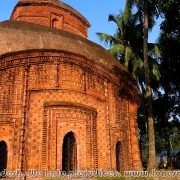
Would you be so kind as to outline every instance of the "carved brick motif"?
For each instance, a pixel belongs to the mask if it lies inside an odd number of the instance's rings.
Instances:
[[[46,110],[45,110],[47,114],[45,114],[45,115],[48,120],[47,122],[42,122],[47,124],[48,127],[44,127],[43,132],[43,134],[47,134],[48,139],[44,140],[42,146],[44,147],[46,146],[46,153],[45,155],[43,151],[42,153],[42,168],[45,169],[47,168],[47,164],[50,164],[50,168],[52,169],[56,169],[57,167],[56,162],[58,162],[58,168],[62,168],[62,140],[65,135],[66,134],[71,131],[75,133],[75,134],[78,139],[79,148],[78,151],[79,156],[81,157],[78,162],[78,166],[85,166],[90,169],[94,168],[95,164],[97,160],[97,154],[93,154],[93,152],[97,152],[97,150],[93,151],[94,148],[97,148],[95,143],[96,137],[96,132],[93,128],[93,123],[95,123],[96,119],[93,119],[93,113],[96,113],[88,110],[84,110],[80,108],[76,107],[71,106],[69,107],[64,106],[50,107]],[[85,154],[81,153],[86,149]],[[45,143],[49,144],[47,147]],[[78,133],[81,132],[81,134]]]
[[[93,66],[95,65],[89,61],[88,60],[81,57],[79,57],[76,55],[68,54],[64,52],[65,53],[59,53],[45,52],[43,56],[42,57],[41,53],[35,52],[37,53],[29,53],[29,56],[33,56],[31,57],[25,57],[28,55],[23,53],[19,55],[18,53],[17,58],[15,55],[13,56],[4,57],[0,63],[0,69],[4,69],[9,68],[16,66],[20,66],[20,65],[24,66],[28,64],[35,64],[33,63],[42,64],[46,63],[55,64],[59,63],[68,64],[73,64],[79,67],[83,67],[84,70],[89,70],[92,74],[96,74],[97,76],[101,77],[100,80],[102,82],[101,78],[102,79],[105,79],[110,81],[119,86],[119,78],[113,75],[114,74],[109,74],[109,72],[107,70],[97,66]],[[55,67],[57,68],[57,64]]]
[[[109,82],[105,79],[107,72],[100,70],[96,71],[98,67],[90,66],[91,64],[85,64],[83,59],[76,56],[71,57],[71,62],[67,57],[67,55],[62,53],[63,57],[43,56],[24,59],[15,62],[22,62],[25,67],[18,68],[18,67],[8,70],[3,70],[1,74],[2,80],[0,82],[3,87],[0,92],[5,92],[6,96],[0,96],[1,100],[8,108],[1,109],[7,116],[7,109],[12,108],[13,101],[15,104],[15,112],[21,116],[24,105],[22,99],[24,91],[23,90],[26,86],[21,84],[27,83],[27,87],[29,92],[29,99],[26,94],[26,102],[28,109],[26,112],[26,127],[28,130],[26,133],[25,157],[18,156],[18,158],[27,160],[26,168],[40,168],[45,169],[49,167],[53,169],[62,168],[62,145],[64,136],[70,131],[74,132],[76,136],[80,138],[78,148],[83,149],[77,162],[79,163],[77,167],[80,169],[85,168],[95,169],[99,167],[103,167],[107,169],[115,168],[115,153],[114,149],[117,142],[121,141],[124,152],[130,152],[128,157],[124,156],[124,168],[129,169],[133,166],[132,141],[137,134],[131,134],[138,127],[132,124],[130,125],[129,120],[134,117],[135,109],[129,108],[127,99],[124,97],[119,97],[119,90],[117,81],[108,76]],[[95,107],[97,112],[97,118],[92,118],[93,114],[80,108],[76,108],[72,105],[69,107],[43,107],[44,102],[52,102],[57,100],[63,102],[70,102],[84,104],[90,107]],[[14,142],[14,154],[18,154],[17,149],[24,146]],[[42,158],[35,162],[33,159],[37,159],[40,155]],[[14,79],[11,77],[15,78],[16,85],[11,83]],[[41,95],[36,95],[36,91],[41,93]],[[14,132],[19,135],[18,129]],[[105,160],[99,157],[107,157]],[[125,128],[127,132],[122,132]],[[93,136],[97,133],[97,137]],[[44,90],[48,91],[45,94]],[[58,135],[56,137],[54,133]],[[102,150],[107,148],[107,150]]]
[[[57,77],[56,76],[56,66],[52,64],[40,64],[38,65],[34,65],[30,66],[29,70],[28,87],[30,89],[35,88],[40,89],[53,88],[55,85],[55,81]]]
[[[90,73],[86,76],[88,76],[87,79],[87,88],[92,90],[100,94],[105,95],[105,83],[104,79],[102,79],[96,75]]]
[[[23,73],[22,68],[10,68],[12,69],[7,69],[3,71],[1,71],[0,76],[0,114],[20,114],[22,98],[22,83]]]
[[[68,86],[72,88],[72,89],[83,90],[83,84],[84,78],[83,80],[84,73],[82,69],[81,67],[80,69],[80,67],[73,64],[66,63],[68,64],[60,64],[59,67],[59,79],[60,87],[63,88],[67,88]]]
[[[85,169],[94,170],[101,168],[104,170],[141,170],[142,167],[139,154],[136,116],[139,100],[138,93],[133,80],[129,73],[122,67],[117,62],[111,55],[101,48],[102,55],[98,51],[100,47],[80,37],[66,33],[63,38],[77,38],[73,42],[77,40],[79,44],[77,47],[66,49],[66,42],[62,42],[62,47],[47,49],[46,43],[44,42],[35,48],[33,45],[26,51],[19,50],[18,44],[13,44],[9,43],[9,52],[0,55],[0,141],[4,141],[7,145],[8,151],[7,171],[11,171],[20,169],[27,174],[29,169],[45,170],[43,169],[55,170],[57,169],[62,170],[64,165],[73,163],[74,170],[81,171]],[[39,3],[33,1],[27,0],[39,6],[32,8],[36,11],[25,11],[27,4],[23,4],[22,0],[13,13],[12,18],[16,19],[20,18],[19,14],[23,15],[21,20],[58,28],[69,31],[84,37],[87,35],[86,28],[88,24],[86,20],[74,10],[71,15],[67,5],[57,1],[52,1],[54,4],[50,6],[51,1]],[[48,39],[63,31],[51,29],[42,33],[47,33],[47,38],[40,39],[54,44]],[[41,37],[42,34],[36,30],[37,25],[33,24],[31,35],[35,32]],[[31,13],[45,13],[46,17],[38,16],[30,17]],[[73,48],[82,50],[83,54],[79,51],[73,51]],[[92,48],[90,52],[94,52],[87,54],[88,47]],[[57,3],[60,3],[63,7],[59,8]],[[26,31],[22,29],[22,33],[26,33],[31,30]],[[18,47],[14,53],[13,47]],[[71,147],[69,142],[74,142]],[[39,9],[46,11],[39,11]],[[2,47],[1,40],[0,45]]]

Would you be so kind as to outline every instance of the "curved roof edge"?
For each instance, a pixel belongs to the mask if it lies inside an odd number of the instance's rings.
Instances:
[[[47,27],[31,23],[16,21],[11,20],[5,21],[0,23],[0,40],[1,38],[0,45],[0,57],[17,52],[25,51],[32,50],[30,51],[43,50],[53,50],[51,49],[57,50],[64,51],[76,54],[82,56],[91,61],[99,65],[108,69],[118,76],[120,76],[123,81],[137,91],[138,94],[140,94],[139,89],[135,80],[125,67],[124,67],[105,49],[101,46],[91,41],[77,35],[61,30]]]
[[[68,12],[73,16],[74,16],[78,19],[82,21],[82,22],[86,24],[87,27],[90,27],[90,24],[86,18],[75,9],[67,4],[59,1],[57,0],[40,0],[42,1],[38,0],[20,0],[16,5],[14,8],[10,18],[10,20],[12,16],[15,11],[18,7],[30,5],[39,5],[44,6],[42,5],[49,6],[53,6],[57,8],[63,9],[63,10]]]

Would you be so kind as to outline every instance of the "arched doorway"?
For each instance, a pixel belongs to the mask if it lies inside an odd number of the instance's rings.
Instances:
[[[73,171],[77,170],[77,149],[76,140],[74,136],[73,132],[70,132],[66,134],[63,141],[63,149],[62,166],[62,170],[66,172],[67,174],[69,171]]]
[[[116,145],[116,170],[120,172],[120,171],[124,171],[124,165],[123,156],[122,145],[120,141],[118,141]]]
[[[55,17],[52,21],[52,26],[53,28],[57,28],[58,21]]]
[[[0,172],[5,171],[3,170],[7,168],[7,146],[5,141],[0,141]],[[5,175],[2,174],[0,174],[0,178],[1,178]]]

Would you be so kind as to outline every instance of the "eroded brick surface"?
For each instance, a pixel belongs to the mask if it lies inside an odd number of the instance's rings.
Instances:
[[[69,6],[65,5],[61,2],[55,1],[44,1],[44,2],[36,0],[27,0],[25,1],[21,0],[16,6],[11,16],[11,20],[23,21],[42,25],[59,29],[62,29],[75,34],[79,35],[83,37],[87,37],[87,30],[90,25],[88,21],[79,13],[74,9]]]
[[[10,171],[20,169],[26,172],[30,169],[44,170],[47,169],[52,170],[63,169],[63,149],[64,137],[70,132],[72,132],[76,142],[76,150],[72,149],[77,155],[73,157],[74,169],[79,171],[86,169],[95,170],[101,168],[105,170],[142,170],[139,153],[136,115],[139,102],[139,96],[134,83],[129,74],[118,65],[118,71],[115,58],[109,65],[105,57],[96,63],[96,58],[91,60],[89,54],[86,58],[86,51],[84,51],[84,56],[72,53],[71,49],[55,51],[51,49],[42,49],[33,49],[30,51],[20,51],[8,53],[0,56],[0,141],[5,141],[7,145],[7,169]],[[27,9],[27,16],[31,13],[38,13],[33,8],[28,6]],[[93,57],[99,58],[97,45]],[[12,17],[18,16],[16,10]],[[116,69],[111,68],[113,65]],[[69,21],[67,16],[67,22]],[[79,48],[78,46],[73,48]]]

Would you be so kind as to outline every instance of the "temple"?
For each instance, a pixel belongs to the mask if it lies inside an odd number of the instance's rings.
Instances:
[[[94,170],[99,169],[116,171],[133,170],[141,170],[142,168],[140,157],[137,126],[137,110],[140,100],[140,93],[135,80],[132,76],[109,52],[99,45],[87,40],[89,23],[78,11],[66,4],[57,0],[20,0],[15,7],[9,20],[0,23],[0,172],[6,169],[9,171],[20,169],[26,174],[29,169],[46,170],[44,169],[54,170],[58,169],[66,172],[73,171],[80,171],[85,169]]]

